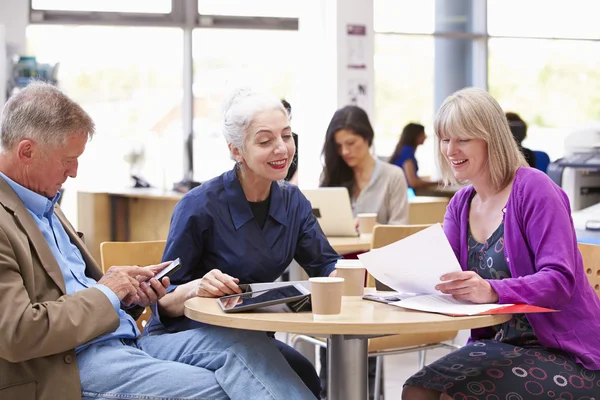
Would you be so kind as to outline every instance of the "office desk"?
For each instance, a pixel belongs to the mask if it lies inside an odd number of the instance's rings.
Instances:
[[[329,400],[363,400],[367,397],[367,346],[369,337],[393,334],[418,334],[441,331],[448,331],[477,328],[495,325],[508,321],[512,315],[477,316],[467,317],[450,317],[437,314],[413,311],[352,297],[344,297],[342,303],[342,313],[335,320],[321,321],[314,321],[311,313],[275,313],[255,312],[226,314],[220,308],[214,298],[196,298],[186,300],[184,312],[188,318],[216,326],[261,331],[272,331],[298,333],[323,336],[329,336],[328,349],[331,375],[329,375],[328,396]]]
[[[177,192],[150,189],[125,189],[116,191],[90,191],[82,190],[78,191],[78,230],[84,233],[86,243],[95,259],[100,263],[100,243],[107,241],[132,241],[163,240],[167,238],[171,215],[176,204],[183,195]]]

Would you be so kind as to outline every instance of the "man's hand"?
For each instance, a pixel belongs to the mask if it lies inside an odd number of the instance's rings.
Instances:
[[[103,284],[114,292],[121,301],[126,297],[131,296],[131,302],[138,301],[137,292],[140,286],[140,281],[151,279],[154,275],[154,272],[150,269],[143,268],[138,266],[111,266],[108,270],[98,282],[99,284]]]
[[[200,297],[219,297],[227,295],[243,293],[242,292],[238,285],[239,280],[221,272],[220,270],[214,269],[207,273],[204,277],[196,281],[192,288],[193,293],[191,297],[199,296]]]
[[[148,280],[143,276],[137,276],[138,280],[142,280],[137,291],[135,296],[127,295],[122,301],[124,305],[129,306],[133,304],[140,306],[145,307],[155,304],[159,299],[166,295],[166,290],[170,285],[170,281],[168,277],[163,277],[161,283],[153,277]],[[151,270],[155,275],[171,263],[169,260],[160,264],[148,266],[144,268]]]
[[[440,279],[443,281],[451,281],[446,283],[440,283],[435,288],[446,294],[450,294],[457,299],[470,301],[474,303],[496,303],[499,299],[498,295],[488,282],[473,271],[463,271],[445,274]]]

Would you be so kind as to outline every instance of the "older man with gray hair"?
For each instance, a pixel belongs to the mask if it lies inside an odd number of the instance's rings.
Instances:
[[[0,399],[48,400],[95,399],[309,399],[312,395],[268,338],[263,333],[210,327],[201,332],[197,330],[140,337],[132,315],[164,296],[170,283],[168,278],[158,281],[154,277],[167,263],[144,268],[137,266],[113,266],[103,275],[80,237],[64,216],[57,204],[59,189],[66,180],[77,176],[78,160],[94,133],[94,123],[82,108],[56,88],[37,81],[9,99],[2,113],[0,131],[0,369]]]

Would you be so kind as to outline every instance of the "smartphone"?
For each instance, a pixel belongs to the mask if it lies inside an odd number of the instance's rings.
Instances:
[[[177,258],[170,264],[164,268],[158,273],[156,274],[154,278],[156,278],[160,283],[162,278],[171,276],[181,268],[180,259],[181,258]]]

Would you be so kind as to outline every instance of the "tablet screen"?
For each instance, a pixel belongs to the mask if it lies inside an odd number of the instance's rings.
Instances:
[[[284,300],[303,296],[307,293],[302,292],[292,285],[265,290],[244,293],[237,295],[226,296],[218,299],[219,302],[224,311],[246,308],[255,308],[260,305],[267,305],[278,302],[283,302]]]

